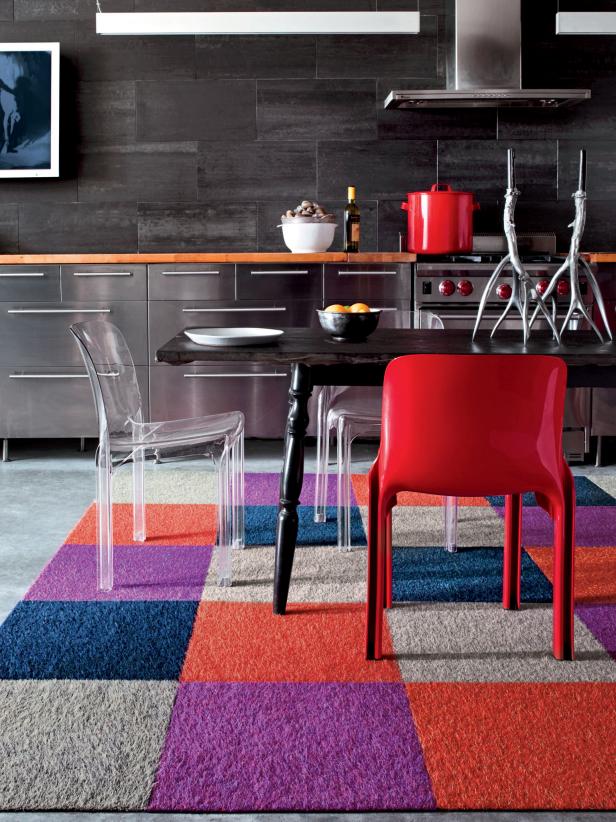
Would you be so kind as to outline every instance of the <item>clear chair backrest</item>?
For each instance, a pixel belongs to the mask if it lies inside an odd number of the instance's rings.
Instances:
[[[69,329],[77,340],[91,383],[98,417],[100,437],[134,437],[134,425],[143,422],[141,396],[134,364],[130,351],[124,337],[118,328],[106,320],[97,319],[85,322],[73,324]]]
[[[444,324],[440,316],[431,312],[425,311],[419,311],[420,327],[422,329],[444,330]]]

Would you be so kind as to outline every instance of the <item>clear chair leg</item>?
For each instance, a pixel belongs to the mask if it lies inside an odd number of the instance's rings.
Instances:
[[[143,449],[137,448],[133,454],[133,537],[136,542],[144,542],[146,538],[145,486],[145,454]]]
[[[323,386],[318,397],[317,424],[317,446],[315,488],[315,498],[314,521],[318,523],[323,523],[327,521],[327,500],[329,451],[330,441],[328,421],[328,416],[331,400],[332,390],[331,386]]]
[[[218,469],[218,544],[217,548],[218,554],[218,585],[223,586],[231,586],[231,535],[233,524],[233,520],[231,500],[232,493],[231,460],[228,444],[225,444]]]
[[[338,537],[338,549],[345,551],[352,550],[351,533],[351,446],[353,437],[350,423],[342,415],[338,418],[337,435],[337,505]]]
[[[444,546],[446,551],[452,553],[457,552],[457,538],[458,516],[458,498],[454,496],[446,496],[443,501],[444,503]]]
[[[232,543],[234,547],[245,548],[245,525],[244,506],[245,502],[244,457],[244,432],[241,431],[231,450],[231,465],[232,497],[231,501],[232,509]]]
[[[99,445],[96,453],[97,479],[97,497],[96,502],[98,554],[97,559],[97,584],[99,590],[110,591],[113,587],[113,525],[112,502],[112,464],[109,450],[103,446]]]

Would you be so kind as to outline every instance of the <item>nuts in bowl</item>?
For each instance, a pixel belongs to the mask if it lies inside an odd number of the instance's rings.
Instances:
[[[357,342],[365,340],[377,327],[380,319],[380,309],[371,309],[366,303],[356,303],[350,306],[335,304],[329,306],[325,309],[317,311],[321,327],[330,334],[337,341],[350,341]]]
[[[303,200],[296,208],[287,210],[281,217],[281,224],[284,242],[293,253],[318,253],[326,251],[332,244],[337,225],[335,216],[317,203],[307,200]]]

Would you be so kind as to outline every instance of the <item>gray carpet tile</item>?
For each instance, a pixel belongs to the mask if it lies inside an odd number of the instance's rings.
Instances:
[[[556,661],[552,655],[552,605],[527,605],[518,611],[505,611],[499,603],[405,603],[395,605],[386,615],[402,676],[405,681],[486,682],[533,682],[616,681],[616,666],[611,658],[582,622],[575,618],[576,661],[572,662]]]
[[[0,807],[22,811],[32,809],[102,809],[117,810],[146,807],[154,781],[177,687],[177,682],[121,681],[20,681],[0,682]]]
[[[361,548],[348,552],[340,552],[336,546],[298,546],[295,553],[293,572],[289,594],[289,602],[363,602],[365,598],[366,576],[366,550]],[[274,546],[250,547],[232,552],[232,570],[233,586],[225,588],[217,586],[216,554],[211,564],[201,599],[211,600],[271,602],[274,579]]]

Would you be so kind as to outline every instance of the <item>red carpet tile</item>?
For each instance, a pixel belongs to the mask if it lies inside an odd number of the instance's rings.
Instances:
[[[378,662],[367,662],[364,657],[365,614],[363,604],[289,604],[285,618],[273,614],[271,603],[229,602],[202,602],[199,607],[180,679],[184,681],[313,682],[393,682],[402,680],[395,660],[388,628],[384,637],[384,653],[388,657]]]
[[[613,809],[616,805],[616,685],[605,683],[491,683],[413,683],[406,686],[438,807],[447,809]]]
[[[413,492],[403,492],[398,495],[398,505],[411,506],[438,506],[442,505],[443,500],[442,496],[433,495]],[[358,506],[368,506],[368,488],[367,475],[363,474],[356,474],[352,476],[352,484]],[[490,507],[489,501],[484,497],[467,497],[459,499],[460,506],[479,507]]]
[[[147,544],[161,545],[202,546],[215,544],[217,529],[217,506],[208,504],[147,504],[146,508]],[[134,542],[132,538],[132,504],[114,504],[114,543],[125,545],[143,544]],[[96,544],[96,515],[95,506],[93,503],[66,539],[67,544]]]
[[[576,603],[596,603],[605,604],[616,603],[616,547],[580,547],[575,548],[575,595]],[[552,582],[552,559],[553,553],[551,547],[538,547],[534,548],[525,548],[531,557],[548,579]]]

